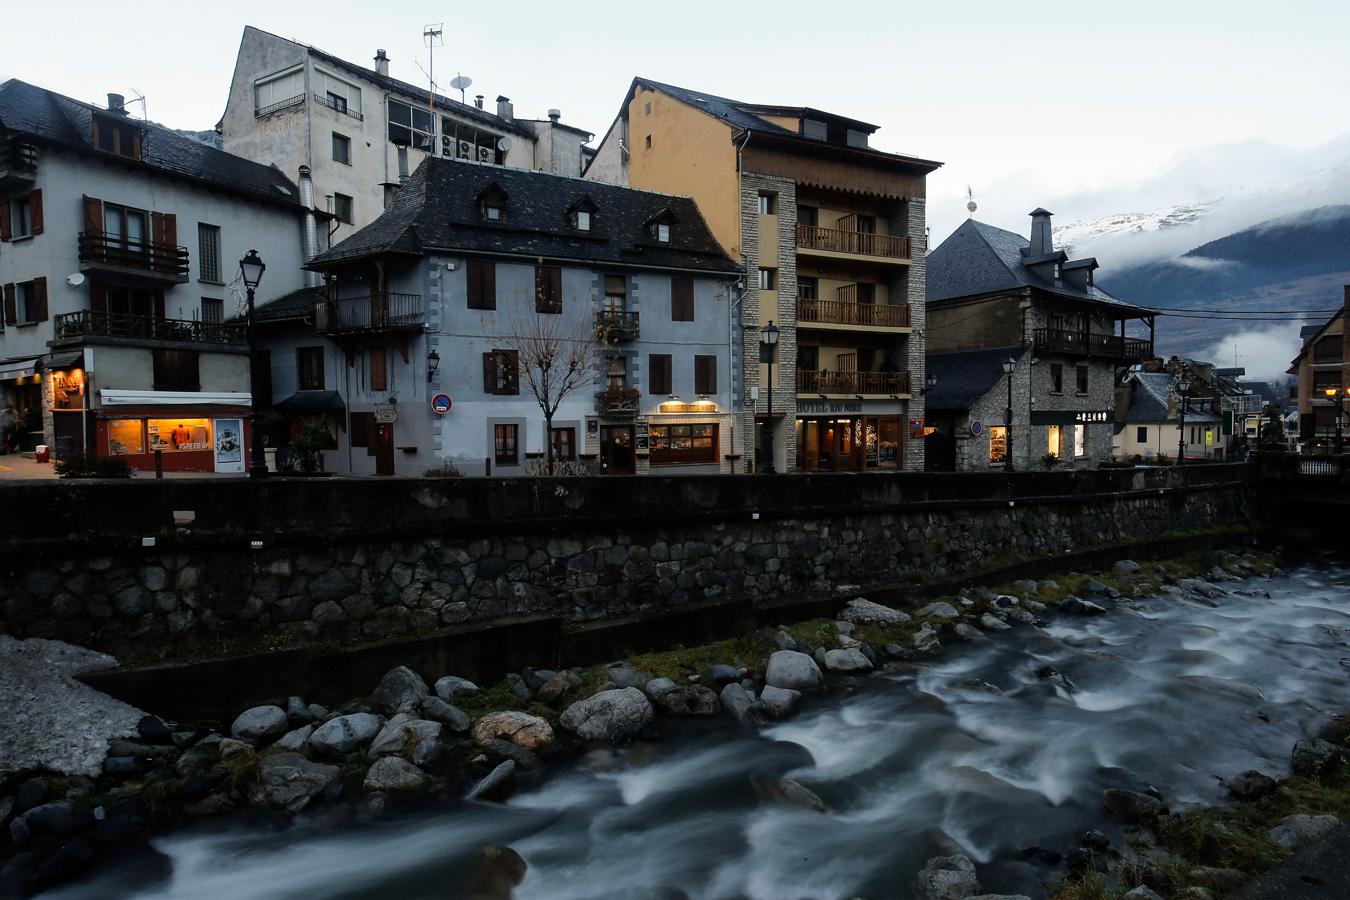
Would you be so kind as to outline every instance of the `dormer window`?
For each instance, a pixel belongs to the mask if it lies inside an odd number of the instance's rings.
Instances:
[[[660,243],[670,243],[673,227],[678,221],[673,212],[668,208],[663,208],[644,222],[644,228],[647,233],[648,237]]]
[[[574,213],[574,226],[578,231],[587,232],[591,231],[591,212],[583,210],[579,210]]]
[[[583,195],[571,204],[567,210],[572,228],[579,232],[592,232],[593,218],[598,208],[589,196]]]
[[[134,123],[114,120],[103,116],[96,116],[94,120],[93,135],[93,146],[97,150],[130,159],[141,159],[141,130]]]
[[[501,221],[502,217],[502,208],[498,203],[486,202],[484,205],[484,216],[488,221],[495,222]]]
[[[658,223],[655,227],[655,236],[658,242],[665,243],[669,243],[670,239],[670,225],[666,223]]]
[[[504,220],[506,193],[494,182],[480,192],[477,198],[480,205],[481,215],[486,222],[499,223]]]

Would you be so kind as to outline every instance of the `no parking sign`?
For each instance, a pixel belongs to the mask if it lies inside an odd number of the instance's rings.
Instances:
[[[448,394],[440,393],[433,397],[431,403],[434,412],[440,415],[444,415],[451,411],[452,407],[452,399]]]

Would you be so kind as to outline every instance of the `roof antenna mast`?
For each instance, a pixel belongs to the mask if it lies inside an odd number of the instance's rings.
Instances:
[[[140,92],[136,89],[132,88],[135,99],[128,101],[127,105],[138,103],[142,104],[142,110],[143,120],[148,122],[148,106],[145,95]]]
[[[434,69],[434,49],[439,46],[443,46],[443,23],[434,23],[424,27],[423,38],[429,52],[428,71],[427,71],[429,83],[428,96],[428,108],[431,121],[431,130],[434,135],[435,126],[434,98],[435,94]],[[430,149],[434,153],[434,147]]]

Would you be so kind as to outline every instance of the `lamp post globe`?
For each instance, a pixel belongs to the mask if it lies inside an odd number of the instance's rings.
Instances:
[[[255,292],[261,281],[266,266],[255,249],[251,249],[240,261],[240,273],[246,289],[246,336],[249,359],[249,377],[251,412],[250,416],[251,430],[249,479],[262,479],[268,476],[262,437],[260,403],[257,393],[259,381],[256,370],[257,353],[255,323]]]
[[[762,469],[765,474],[775,474],[773,409],[774,367],[776,348],[780,335],[780,330],[771,320],[760,329],[761,361],[768,363],[767,417],[765,427],[765,456],[766,462]]]

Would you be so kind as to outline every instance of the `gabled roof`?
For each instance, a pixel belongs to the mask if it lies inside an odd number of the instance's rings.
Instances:
[[[1320,325],[1306,326],[1301,327],[1300,333],[1303,343],[1298,352],[1291,362],[1287,374],[1296,375],[1301,360],[1317,342],[1328,327],[1344,314],[1344,307],[1329,317],[1327,321]]]
[[[255,320],[261,322],[273,322],[291,320],[307,320],[313,317],[316,303],[324,299],[324,289],[320,287],[308,287],[298,289],[271,301],[258,305],[255,311]],[[232,317],[231,321],[243,321],[243,315]]]
[[[926,359],[927,377],[936,379],[936,385],[925,394],[925,408],[929,410],[968,410],[1004,379],[1003,364],[1009,357],[1020,360],[1029,348],[1020,344],[1013,346],[929,354]]]
[[[100,108],[16,79],[11,79],[0,85],[0,128],[35,142],[66,147],[124,163],[164,172],[220,189],[274,203],[300,208],[298,188],[279,169],[254,162],[188,138],[160,125],[117,114],[110,114]],[[137,126],[142,132],[141,160],[132,160],[95,150],[92,145],[94,117],[98,115]]]
[[[928,255],[926,262],[927,280],[927,302],[932,303],[993,293],[1033,288],[1055,295],[1109,306],[1116,313],[1125,317],[1152,316],[1153,310],[1122,301],[1093,284],[1080,288],[1060,279],[1044,279],[1031,269],[1030,265],[1058,258],[1061,253],[1030,259],[1024,253],[1030,246],[1029,240],[1017,234],[969,218]]]
[[[379,218],[310,262],[313,268],[331,268],[353,260],[388,254],[465,253],[729,273],[740,271],[714,239],[696,205],[690,199],[551,174],[441,158],[424,159]],[[485,222],[474,198],[493,182],[508,195],[502,222]],[[597,206],[588,232],[573,229],[570,212],[580,197],[588,197]],[[656,242],[643,226],[664,212],[676,218],[669,243]]]
[[[1175,423],[1178,417],[1174,411],[1169,415],[1169,398],[1176,393],[1176,376],[1167,372],[1154,373],[1131,372],[1124,381],[1125,386],[1138,385],[1132,388],[1130,405],[1123,421],[1127,423]],[[1221,422],[1222,417],[1207,409],[1199,408],[1199,398],[1192,398],[1187,407],[1186,422],[1195,424]]]

